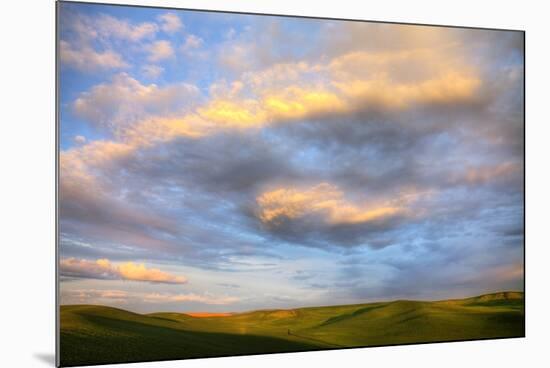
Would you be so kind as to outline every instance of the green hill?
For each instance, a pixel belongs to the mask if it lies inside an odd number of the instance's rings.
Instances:
[[[464,299],[429,302],[423,301],[398,301],[351,305],[318,307],[287,310],[263,310],[218,317],[194,317],[181,313],[157,313],[142,315],[110,307],[86,305],[61,306],[61,366],[192,358],[277,352],[287,352],[344,347],[369,346],[410,343],[524,336],[524,298],[521,292],[502,292]]]

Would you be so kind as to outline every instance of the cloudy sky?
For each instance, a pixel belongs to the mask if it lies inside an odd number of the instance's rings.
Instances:
[[[397,299],[438,299],[467,296],[502,290],[523,290],[523,34],[516,32],[417,26],[61,3],[59,11],[60,117],[60,271],[62,304],[87,303],[115,306],[139,312],[166,311],[228,311],[353,303]]]

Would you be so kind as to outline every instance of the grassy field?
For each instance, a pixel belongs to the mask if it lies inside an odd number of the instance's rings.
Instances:
[[[288,310],[264,310],[221,316],[206,316],[195,317],[180,313],[156,313],[144,315],[110,307],[87,305],[71,305],[61,306],[61,365],[66,366],[190,358],[280,352],[286,352],[347,347],[388,345],[393,344],[524,336],[524,295],[519,292],[502,292],[465,299],[429,302],[404,300],[364,304],[303,308]]]

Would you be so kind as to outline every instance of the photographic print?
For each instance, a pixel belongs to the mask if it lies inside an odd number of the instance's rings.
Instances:
[[[424,25],[69,2],[57,2],[58,220],[57,249],[58,365],[72,366],[291,352],[467,340],[524,337],[524,31]]]

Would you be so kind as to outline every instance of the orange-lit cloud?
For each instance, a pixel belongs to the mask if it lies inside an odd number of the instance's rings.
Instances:
[[[326,89],[320,88],[313,88],[309,89],[296,86],[291,86],[279,91],[264,94],[262,100],[265,110],[268,111],[272,119],[290,120],[310,117],[321,114],[332,114],[346,111],[349,107],[346,101],[339,95]]]
[[[181,284],[187,282],[186,277],[172,275],[170,274],[154,268],[147,269],[144,264],[136,264],[132,262],[128,262],[119,265],[117,269],[121,277],[126,280],[142,281],[146,281],[158,283],[168,283]]]
[[[480,80],[474,77],[466,76],[451,72],[443,76],[418,83],[396,83],[392,82],[386,77],[366,81],[362,80],[339,82],[334,82],[335,86],[341,90],[341,93],[351,98],[361,104],[366,104],[380,108],[403,109],[411,106],[415,104],[432,103],[457,103],[468,100],[480,86]]]
[[[61,275],[69,277],[94,278],[101,279],[116,279],[136,281],[143,281],[155,283],[176,284],[183,284],[187,282],[186,278],[182,276],[173,275],[154,268],[146,268],[144,264],[137,264],[132,262],[128,262],[117,265],[113,264],[107,259],[100,259],[93,261],[83,259],[69,258],[65,258],[60,261],[60,271]]]
[[[408,211],[407,204],[414,200],[414,195],[408,194],[396,199],[383,202],[357,205],[349,201],[344,197],[344,193],[336,186],[326,183],[322,183],[308,188],[281,188],[266,192],[258,196],[256,200],[259,208],[259,218],[266,225],[276,225],[286,219],[295,219],[310,215],[319,215],[329,224],[345,224],[364,223],[399,215],[405,215]]]

